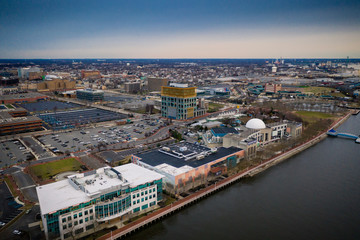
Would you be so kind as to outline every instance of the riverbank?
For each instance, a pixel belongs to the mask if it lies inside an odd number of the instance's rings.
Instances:
[[[249,176],[252,176],[263,171],[268,168],[312,146],[320,141],[326,137],[326,130],[305,143],[293,148],[286,152],[280,154],[258,165],[240,172],[203,189],[174,203],[163,208],[125,226],[99,238],[100,239],[110,239],[123,237],[131,234],[136,231],[162,219],[185,207],[210,195],[236,182],[242,178]],[[351,114],[349,113],[331,125],[331,128],[335,128],[344,122]]]

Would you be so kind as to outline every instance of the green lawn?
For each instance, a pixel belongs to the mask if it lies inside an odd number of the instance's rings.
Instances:
[[[6,107],[9,109],[13,109],[14,107],[10,104],[6,104]]]
[[[305,87],[303,88],[305,92],[310,92],[315,94],[316,95],[330,95],[334,97],[345,97],[345,95],[340,92],[336,92],[335,93],[336,89],[327,87]]]
[[[212,102],[209,102],[209,108],[207,112],[208,112],[210,113],[219,111],[222,107],[225,107],[223,106],[225,105]]]
[[[33,166],[32,165],[29,169],[32,173],[40,179],[43,180],[49,179],[54,176],[60,173],[68,171],[76,171],[81,169],[80,166],[82,165],[79,161],[74,158],[68,158],[66,159],[60,160],[47,163]]]
[[[320,119],[326,119],[333,118],[334,116],[334,115],[327,113],[320,112],[304,111],[298,111],[295,113],[303,119],[303,120],[312,123],[310,122],[314,122]]]

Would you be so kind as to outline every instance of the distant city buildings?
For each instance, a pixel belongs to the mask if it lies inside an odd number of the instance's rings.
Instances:
[[[162,101],[161,110],[162,116],[167,118],[185,120],[183,119],[188,119],[203,115],[205,114],[205,109],[198,107],[197,100],[196,87],[190,87],[186,84],[171,84],[170,86],[162,87],[161,94],[161,103]]]

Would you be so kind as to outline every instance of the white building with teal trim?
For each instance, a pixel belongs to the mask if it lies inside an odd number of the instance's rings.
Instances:
[[[75,238],[85,236],[87,231],[94,232],[94,228],[100,224],[113,219],[120,218],[125,215],[147,210],[155,207],[162,198],[162,193],[163,175],[131,163],[113,168],[106,167],[84,173],[76,174],[68,177],[68,179],[41,186],[36,188],[39,200],[41,215],[45,233],[47,239],[62,239]]]

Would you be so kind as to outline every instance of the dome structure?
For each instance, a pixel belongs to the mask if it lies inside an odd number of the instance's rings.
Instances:
[[[253,129],[262,129],[266,128],[266,126],[264,122],[261,119],[255,118],[251,119],[246,123],[246,128]]]

